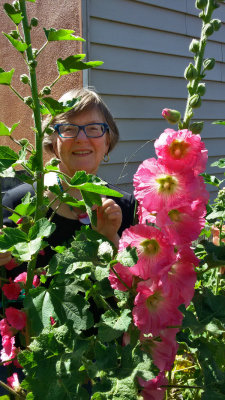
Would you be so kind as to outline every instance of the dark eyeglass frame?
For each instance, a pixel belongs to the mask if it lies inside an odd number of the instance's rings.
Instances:
[[[109,131],[109,127],[107,123],[91,123],[83,125],[71,124],[67,123],[65,124],[56,124],[54,127],[60,137],[64,139],[71,138],[77,138],[81,130],[85,133],[86,137],[91,138],[98,138],[103,136],[106,132],[107,131]],[[73,126],[78,127],[78,131],[76,136],[62,136],[64,135],[60,133],[60,126]],[[88,135],[85,128],[91,125],[100,125],[103,129],[102,134],[97,136],[94,136]]]

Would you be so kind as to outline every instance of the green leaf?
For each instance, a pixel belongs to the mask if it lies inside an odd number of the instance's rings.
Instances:
[[[10,228],[8,227],[3,229],[3,233],[4,234],[0,235],[0,250],[9,250],[13,248],[13,246],[17,245],[19,243],[26,244],[27,238],[27,237],[26,233],[25,233],[18,228]]]
[[[214,295],[209,289],[205,288],[203,292],[203,294],[199,293],[196,291],[193,301],[199,322],[204,324],[207,325],[216,318],[217,319],[223,323],[225,323],[225,297],[222,295]]]
[[[18,51],[23,53],[29,46],[25,43],[23,43],[19,40],[14,39],[10,34],[7,34],[3,32],[4,35]]]
[[[214,124],[225,125],[225,121],[221,120],[218,120],[211,123]]]
[[[52,28],[49,30],[43,28],[48,41],[57,41],[68,40],[85,41],[83,38],[76,36],[73,35],[75,31],[74,30],[70,30],[62,29],[57,30],[53,28]]]
[[[97,205],[101,206],[102,204],[101,198],[99,194],[87,192],[81,190],[81,194],[83,199],[86,206],[87,212],[92,225],[95,226],[97,226],[97,214],[96,210],[92,210],[92,206],[97,204]]]
[[[209,221],[211,220],[215,220],[219,218],[225,218],[225,210],[223,211],[217,211],[215,210],[212,212],[208,215],[207,215],[206,219]]]
[[[2,395],[4,396],[0,396],[0,400],[10,400],[10,397],[7,395]]]
[[[223,181],[224,180],[220,180],[215,176],[209,174],[203,173],[205,174],[200,174],[203,176],[204,180],[204,181],[206,184],[210,184],[214,186],[219,187],[220,185]]]
[[[12,149],[7,146],[0,146],[0,172],[2,172],[6,169],[7,169],[15,163],[18,159],[18,155]]]
[[[19,124],[19,122],[14,124],[13,125],[11,128],[8,128],[4,123],[0,121],[0,136],[10,136],[11,134]]]
[[[109,342],[117,338],[122,335],[122,333],[127,331],[131,321],[130,313],[131,311],[127,309],[123,310],[119,316],[116,312],[110,310],[101,316],[101,321],[95,326],[99,326],[98,332],[98,336],[101,341],[104,342],[107,337],[107,339],[108,343]]]
[[[16,176],[15,172],[12,167],[9,167],[9,168],[5,170],[2,172],[0,172],[0,177],[5,178],[14,178]]]
[[[117,258],[118,262],[125,266],[131,267],[137,263],[138,259],[136,248],[128,246],[128,247],[123,250],[123,251],[118,253]]]
[[[94,323],[92,314],[89,310],[89,303],[80,295],[75,293],[77,292],[76,282],[65,286],[61,286],[58,288],[51,288],[47,289],[42,287],[30,290],[24,301],[24,305],[32,324],[32,328],[37,336],[44,327],[49,327],[50,323],[50,317],[52,316],[56,320],[57,324],[63,324],[67,322],[67,320],[71,320],[73,324],[73,329],[78,333],[83,330],[89,329]]]
[[[7,14],[12,21],[17,25],[21,22],[23,18],[21,12],[15,10],[15,8],[11,5],[7,3],[6,2],[3,6],[4,9]]]
[[[31,228],[29,232],[28,238],[29,240],[33,240],[37,238],[41,238],[48,237],[54,232],[55,228],[56,227],[54,223],[49,222],[47,218],[42,218],[35,222],[35,223]]]
[[[64,106],[63,103],[57,101],[50,97],[44,97],[46,98],[42,98],[41,101],[45,106],[49,113],[53,116],[55,116],[59,114],[64,113],[74,108],[74,105],[69,107],[70,106]]]
[[[208,388],[202,395],[201,399],[204,400],[225,400],[225,395],[216,391],[212,390],[208,390]]]
[[[41,238],[35,238],[37,239],[32,240],[29,242],[20,242],[14,245],[12,252],[12,255],[15,257],[20,261],[25,262],[30,261],[35,254],[39,253],[39,252],[42,248],[43,243]]]
[[[65,75],[76,72],[86,69],[96,67],[103,64],[103,62],[101,61],[95,61],[85,62],[79,61],[85,57],[85,55],[83,54],[77,54],[79,55],[70,56],[64,60],[60,58],[58,60],[57,58],[57,63],[58,71],[60,76]]]
[[[114,369],[117,367],[117,356],[116,347],[115,343],[110,343],[106,345],[99,342],[97,342],[95,348],[95,354],[96,364],[99,370],[103,370],[104,371]]]
[[[12,78],[15,71],[15,69],[13,69],[7,72],[4,71],[0,72],[0,84],[5,85],[10,85],[11,83]]]
[[[79,185],[74,185],[72,184],[69,186],[77,188],[79,190],[91,192],[96,193],[107,196],[119,197],[123,197],[124,196],[120,193],[116,191],[105,186],[102,186],[91,183],[86,183]]]
[[[221,159],[219,159],[219,160],[211,164],[212,167],[217,166],[215,167],[221,168],[225,168],[225,158]]]
[[[35,0],[24,0],[26,1],[35,3],[37,1]]]

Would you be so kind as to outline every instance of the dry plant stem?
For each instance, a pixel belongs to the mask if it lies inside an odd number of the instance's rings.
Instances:
[[[10,387],[0,380],[0,386],[1,386],[9,392],[15,396],[16,400],[21,400],[19,399],[24,400],[25,398],[25,397],[20,395]]]

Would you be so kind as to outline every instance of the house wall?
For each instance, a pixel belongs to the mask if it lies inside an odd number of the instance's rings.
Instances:
[[[82,36],[81,23],[81,0],[49,0],[45,1],[38,0],[34,3],[30,2],[26,2],[28,17],[37,17],[39,21],[38,27],[32,29],[31,34],[33,47],[40,49],[46,40],[43,27],[47,29],[54,28],[59,29],[61,28],[74,30],[77,36]],[[14,135],[16,139],[26,137],[34,144],[34,135],[31,127],[33,126],[32,113],[10,90],[7,86],[1,86],[0,96],[1,112],[0,120],[10,127],[16,122],[20,121],[20,125],[16,129]],[[52,83],[57,77],[56,59],[60,57],[64,59],[70,55],[80,53],[81,51],[81,42],[73,41],[65,42],[50,42],[37,59],[38,63],[37,69],[38,83],[38,89],[41,90],[44,86]],[[20,75],[24,73],[28,73],[22,57],[1,33],[0,38],[1,53],[0,54],[0,65],[4,70],[8,71],[15,67],[15,71],[12,83],[13,87],[24,97],[30,95],[29,89],[28,85],[22,84],[19,79]],[[78,73],[62,77],[58,83],[53,87],[52,96],[57,99],[65,92],[73,87],[82,87],[82,74]],[[1,1],[0,11],[1,27],[1,31],[8,33],[16,27],[5,13],[3,7],[5,1]],[[1,145],[10,145],[14,150],[18,150],[17,146],[12,143],[8,137],[1,137]],[[46,160],[50,157],[45,156]]]
[[[84,73],[84,83],[95,87],[108,105],[118,124],[121,136],[120,143],[111,154],[110,162],[101,167],[100,174],[103,178],[132,192],[132,178],[138,166],[144,159],[155,156],[153,141],[166,128],[171,127],[161,116],[162,109],[166,107],[177,109],[184,113],[187,93],[186,82],[183,77],[184,69],[192,60],[192,56],[189,50],[189,45],[193,37],[199,38],[201,26],[194,0],[82,0],[83,35],[87,40],[85,52],[90,60],[101,60],[105,63],[99,68]],[[220,8],[214,12],[214,18],[220,18],[223,23],[221,29],[210,37],[206,50],[206,57],[215,57],[217,62],[213,70],[208,72],[205,80],[207,89],[201,108],[195,111],[194,120],[205,120],[205,127],[202,135],[209,152],[209,161],[207,171],[222,177],[224,171],[209,167],[211,163],[220,157],[224,157],[225,151],[224,126],[212,125],[212,121],[219,119],[224,119],[225,101],[225,4],[221,4]],[[213,187],[208,187],[213,195]]]

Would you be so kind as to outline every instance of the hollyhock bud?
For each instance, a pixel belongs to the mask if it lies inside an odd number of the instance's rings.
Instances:
[[[12,258],[6,265],[5,263],[5,267],[7,270],[11,270],[13,269],[19,265],[16,261],[15,258]]]
[[[197,7],[195,8],[202,9],[202,10],[206,7],[207,3],[207,0],[196,0],[195,6]]]
[[[193,108],[197,108],[201,106],[201,99],[199,95],[198,94],[194,94],[194,95],[190,97],[189,102],[190,106]]]
[[[18,378],[18,374],[17,373],[13,373],[13,375],[7,378],[7,382],[10,387],[16,391],[18,391],[20,388],[20,383]]]
[[[16,223],[18,225],[23,223],[23,217],[22,217],[18,219]]]
[[[203,69],[206,70],[212,70],[214,68],[215,64],[215,59],[213,58],[207,58],[209,59],[205,59],[203,63]]]
[[[213,34],[214,30],[214,28],[212,24],[211,23],[207,23],[204,27],[202,32],[202,36],[206,38],[204,39],[207,39],[207,37]]]
[[[213,19],[212,21],[211,19],[211,22],[215,31],[218,31],[220,29],[221,25],[221,20],[217,19]]]
[[[162,115],[169,123],[174,124],[178,123],[180,121],[181,115],[179,111],[171,109],[166,108],[162,110]]]
[[[198,134],[202,131],[204,124],[204,122],[202,121],[198,121],[200,122],[195,122],[190,125],[189,127],[190,131],[194,134]]]
[[[29,84],[30,81],[28,76],[26,74],[22,74],[21,76],[20,74],[20,81],[25,84]]]
[[[26,325],[26,313],[13,307],[10,307],[5,310],[6,317],[9,324],[13,327],[18,330],[22,330]]]
[[[198,95],[203,96],[205,94],[206,90],[205,83],[199,83],[197,87],[197,94],[200,94]]]
[[[191,62],[186,69],[185,68],[184,75],[185,79],[190,80],[190,81],[196,78],[197,76],[197,71],[193,64]]]
[[[38,24],[38,19],[34,17],[30,19],[32,20],[30,22],[31,26],[36,27]]]
[[[2,288],[2,290],[4,294],[7,298],[7,299],[12,300],[17,300],[20,294],[21,290],[20,285],[17,283],[10,283],[8,284],[4,284]]]
[[[50,322],[52,326],[56,324],[56,323],[55,319],[51,316],[50,317]]]
[[[191,43],[190,42],[189,51],[194,53],[198,53],[199,49],[199,44],[200,44],[198,40],[194,39],[193,39]]]

